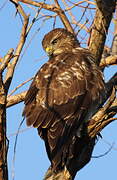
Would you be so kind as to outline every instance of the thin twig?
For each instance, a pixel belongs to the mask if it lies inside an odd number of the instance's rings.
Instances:
[[[94,154],[92,157],[93,158],[97,158],[104,157],[106,155],[113,149],[114,143],[113,143],[108,150],[104,153],[100,155],[95,156]]]
[[[75,6],[76,7],[85,2],[87,2],[87,0],[83,0],[85,1],[81,1],[77,3],[74,3],[74,5],[70,7],[68,7],[64,10],[65,12],[68,11],[72,10]],[[88,8],[87,6],[86,8]],[[65,3],[65,0],[64,1]]]
[[[7,90],[7,93],[10,86],[13,76],[16,65],[19,59],[20,54],[24,45],[26,39],[27,25],[28,27],[29,16],[26,15],[22,7],[20,6],[22,5],[16,4],[16,2],[12,1],[14,3],[18,10],[24,18],[24,22],[21,33],[20,39],[18,45],[14,54],[14,57],[12,62],[8,67],[5,79],[5,86]]]
[[[19,132],[22,125],[25,119],[24,117],[23,119],[20,123],[18,128],[15,140],[14,148],[13,159],[12,164],[13,162],[12,167],[12,180],[16,179],[15,178],[15,164],[16,150],[17,144]]]
[[[32,5],[38,7],[44,7],[42,8],[53,12],[57,12],[58,10],[58,8],[54,5],[50,5],[43,2],[39,2],[30,0],[17,0],[23,3]]]
[[[57,6],[53,5],[49,5],[45,3],[40,2],[42,3],[40,3],[35,1],[27,0],[17,0],[23,3],[29,4],[37,7],[42,7],[42,8],[50,11],[55,12],[59,15],[60,18],[67,30],[73,33],[74,33],[73,29],[66,15],[65,14],[65,13],[61,8],[58,2],[56,1],[58,0],[55,1],[56,5]]]
[[[95,5],[96,5],[96,3],[88,0],[84,1],[88,3],[90,4]],[[69,3],[70,1],[70,3],[75,5],[75,3],[69,0],[67,0]],[[81,2],[83,2],[82,0]]]
[[[4,8],[8,1],[9,0],[5,0],[1,6],[0,9],[0,11]]]
[[[27,83],[28,82],[32,80],[33,78],[33,77],[25,81],[19,85],[14,89],[12,90],[10,94],[9,93],[7,97],[9,97],[16,91],[21,87]]]
[[[30,31],[33,25],[36,21],[39,14],[42,8],[39,8],[36,13],[31,23],[28,27],[26,35],[28,35],[28,34]]]
[[[0,72],[2,73],[5,69],[10,61],[13,57],[14,55],[13,56],[14,49],[13,48],[9,49],[9,50],[5,56],[2,60],[1,64],[0,65]]]
[[[88,19],[84,22],[84,24],[83,23],[79,30],[77,32],[76,35],[78,35],[79,32],[84,28],[84,29],[87,27],[85,26],[90,21]],[[85,28],[84,27],[85,27]]]
[[[20,130],[19,129],[19,134],[23,133],[31,129],[33,127],[26,127],[28,128],[24,128]],[[10,138],[17,135],[17,132],[15,132],[10,134],[9,133],[8,138]]]
[[[25,47],[23,52],[20,57],[20,61],[22,59],[28,48],[32,41],[36,36],[44,25],[44,24],[47,19],[45,18],[42,22],[42,24],[40,26],[34,33],[31,37],[29,41]]]

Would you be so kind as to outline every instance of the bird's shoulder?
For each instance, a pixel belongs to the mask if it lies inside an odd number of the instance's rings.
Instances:
[[[35,81],[36,81],[38,85],[40,85],[38,80],[39,78],[41,83],[43,80],[41,79],[51,79],[51,83],[54,78],[54,81],[58,79],[57,78],[62,76],[63,78],[63,79],[59,78],[59,82],[61,80],[65,80],[64,78],[66,77],[66,81],[68,77],[67,75],[69,74],[69,78],[71,78],[75,76],[80,79],[81,78],[80,75],[84,75],[84,70],[87,74],[92,73],[88,71],[90,70],[95,63],[94,62],[94,58],[91,54],[88,49],[80,48],[73,48],[73,50],[69,52],[65,52],[53,57],[50,57],[47,63],[46,63],[41,67],[36,76]],[[44,84],[45,86],[45,83]]]
[[[35,127],[48,127],[53,121],[57,122],[60,117],[65,120],[72,119],[73,114],[80,111],[82,109],[84,112],[91,104],[91,106],[96,102],[100,103],[101,95],[101,91],[103,90],[104,86],[102,75],[99,69],[95,65],[93,58],[89,52],[82,52],[78,49],[74,50],[74,52],[64,53],[55,57],[51,57],[47,63],[45,63],[37,73],[27,93],[25,100],[24,116],[28,117],[27,118],[27,125],[32,125]]]
[[[43,97],[48,97],[48,103],[52,105],[55,104],[63,104],[67,103],[70,99],[74,99],[77,96],[79,96],[83,94],[87,91],[91,90],[92,86],[94,86],[97,80],[101,82],[103,85],[102,78],[103,80],[102,75],[98,67],[94,64],[94,59],[89,50],[82,48],[74,48],[72,52],[67,53],[63,53],[57,56],[51,57],[50,58],[48,62],[43,65],[37,73],[27,93],[25,103],[31,102],[34,98],[37,98],[38,102],[39,103],[47,100]]]

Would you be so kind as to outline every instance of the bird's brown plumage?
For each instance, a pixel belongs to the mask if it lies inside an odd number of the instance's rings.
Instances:
[[[49,61],[43,65],[36,75],[27,93],[25,100],[25,106],[23,114],[26,118],[28,126],[32,125],[37,128],[40,136],[44,139],[48,156],[51,162],[52,166],[54,170],[58,169],[65,165],[71,155],[71,148],[72,152],[75,147],[71,146],[75,136],[78,138],[83,125],[94,114],[101,103],[104,90],[104,83],[103,79],[102,74],[99,68],[95,63],[95,60],[91,53],[86,49],[79,47],[76,37],[66,30],[59,28],[48,33],[44,38],[42,43],[43,47],[48,53],[50,56]]]

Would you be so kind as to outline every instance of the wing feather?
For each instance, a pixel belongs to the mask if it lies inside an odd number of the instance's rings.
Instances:
[[[49,158],[50,158],[50,152],[52,153],[61,143],[61,147],[69,136],[73,129],[73,127],[79,127],[81,122],[83,119],[90,118],[91,114],[96,111],[91,107],[95,104],[101,102],[101,93],[104,88],[104,84],[101,72],[91,59],[90,54],[80,53],[76,49],[76,52],[67,54],[64,53],[58,56],[52,58],[44,65],[42,67],[38,72],[35,77],[27,93],[25,101],[25,106],[24,110],[23,115],[26,116],[28,126],[32,125],[37,128],[40,135],[46,142],[46,146]],[[45,133],[44,129],[47,129],[47,132]],[[55,160],[57,157],[53,155]],[[62,153],[62,150],[59,152]]]
[[[32,83],[26,96],[25,103],[24,115],[26,116],[27,120],[27,125],[34,125],[34,127],[39,127],[44,120],[44,126],[46,126],[46,121],[48,125],[48,121],[52,121],[53,117],[57,119],[56,115],[54,115],[52,115],[56,112],[56,108],[61,109],[65,109],[65,110],[64,114],[62,111],[61,115],[63,119],[70,115],[72,110],[73,113],[75,108],[79,100],[80,96],[86,94],[84,93],[89,92],[89,94],[92,94],[94,99],[99,99],[99,93],[101,90],[103,85],[102,78],[101,74],[99,70],[97,71],[96,69],[96,76],[93,72],[93,64],[91,67],[91,63],[87,62],[87,56],[83,54],[83,55],[76,53],[77,54],[70,53],[72,54],[64,54],[60,55],[60,57],[57,56],[57,60],[56,61],[56,57],[50,59],[48,63],[47,63],[40,69]],[[92,100],[90,95],[89,104],[90,104]],[[70,106],[67,104],[71,104],[69,110],[66,109]],[[55,112],[51,112],[53,111],[53,108]],[[80,105],[77,107],[80,108]],[[95,85],[96,82],[96,87]],[[57,111],[59,114],[58,110]]]

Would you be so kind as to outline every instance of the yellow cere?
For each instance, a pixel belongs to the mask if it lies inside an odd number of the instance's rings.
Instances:
[[[47,54],[48,53],[52,51],[52,47],[47,47],[46,50]]]

